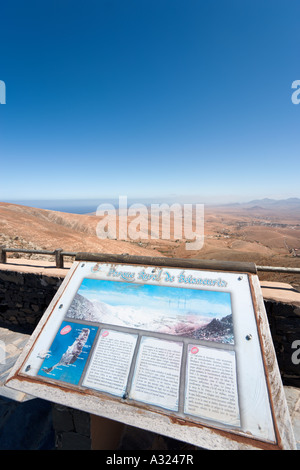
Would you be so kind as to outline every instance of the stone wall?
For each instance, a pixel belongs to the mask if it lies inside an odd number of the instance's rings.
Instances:
[[[291,359],[295,350],[292,346],[294,342],[300,340],[300,306],[279,302],[269,300],[264,302],[269,322],[269,325],[278,363],[282,378],[283,384],[300,388],[300,364],[296,363],[299,362]]]
[[[32,332],[50,303],[64,278],[31,273],[26,273],[6,270],[0,272],[0,325],[5,326],[10,325],[15,328],[18,328],[27,332]]]
[[[82,411],[54,403],[52,406],[52,414],[53,426],[55,433],[55,450],[91,450],[90,414]]]

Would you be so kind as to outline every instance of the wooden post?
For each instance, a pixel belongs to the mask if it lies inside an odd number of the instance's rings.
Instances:
[[[56,267],[58,268],[62,268],[64,267],[63,256],[62,254],[63,250],[61,248],[54,251],[55,257]]]
[[[118,263],[149,265],[179,268],[177,267],[197,269],[207,269],[216,271],[231,271],[244,272],[256,274],[257,273],[256,264],[249,262],[224,261],[214,260],[188,259],[150,257],[124,254],[92,253],[78,252],[75,259],[77,261],[101,262],[108,263]]]
[[[7,255],[5,250],[5,246],[0,246],[0,263],[6,263],[7,259]]]

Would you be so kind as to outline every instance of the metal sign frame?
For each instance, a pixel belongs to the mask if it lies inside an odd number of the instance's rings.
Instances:
[[[98,255],[80,253],[28,342],[6,382],[6,386],[51,401],[178,439],[200,447],[212,449],[295,449],[296,445],[286,401],[255,266],[251,263],[234,263],[211,261],[134,257],[127,255]],[[186,332],[169,333],[162,329],[163,321],[158,322],[160,328],[138,323],[122,324],[122,315],[113,320],[108,314],[106,323],[85,315],[85,310],[75,310],[75,317],[70,314],[75,296],[94,283],[103,286],[126,288],[121,294],[129,299],[132,289],[147,295],[143,301],[159,296],[161,302],[183,292],[190,302],[197,301],[199,305],[215,305],[215,311],[232,312],[234,336],[218,337],[192,336]],[[173,386],[172,393],[164,389],[160,398],[142,390],[138,373],[140,365],[151,357],[149,351],[155,355],[159,350],[163,356],[159,377],[163,376],[165,358],[170,358],[172,373],[169,377],[168,389]],[[108,334],[112,344],[123,348],[124,371],[129,364],[123,382],[113,386],[98,380],[97,371],[106,347],[102,346]],[[61,343],[75,324],[72,350],[69,346],[63,361],[48,368],[47,359],[49,351],[58,339]],[[225,386],[213,395],[204,391],[203,400],[198,398],[201,383],[210,384],[214,375],[216,390],[222,376]],[[198,376],[206,369],[207,378]],[[156,382],[164,388],[161,378]],[[103,376],[108,372],[101,368]],[[61,371],[70,375],[60,375]]]

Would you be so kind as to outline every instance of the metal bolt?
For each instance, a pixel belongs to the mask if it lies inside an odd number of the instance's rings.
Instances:
[[[246,340],[249,341],[252,339],[252,335],[251,334],[247,334],[249,335],[246,335]]]
[[[63,304],[60,304],[59,307],[60,310],[63,306]]]

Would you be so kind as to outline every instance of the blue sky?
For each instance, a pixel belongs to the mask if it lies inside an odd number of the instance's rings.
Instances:
[[[17,0],[1,4],[0,53],[0,79],[6,83],[6,105],[0,105],[0,148],[1,170],[0,201],[35,199],[62,199],[115,198],[122,194],[132,198],[174,197],[197,202],[227,202],[248,200],[261,197],[300,197],[299,173],[300,139],[300,106],[292,103],[292,81],[300,79],[300,1],[256,0],[203,1],[199,0],[147,0],[47,1]]]

